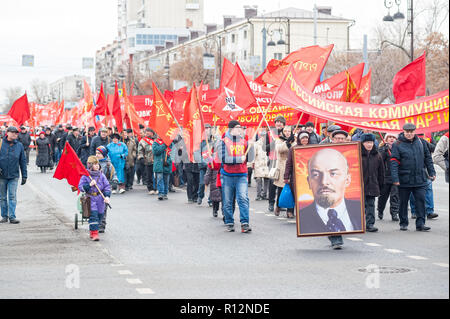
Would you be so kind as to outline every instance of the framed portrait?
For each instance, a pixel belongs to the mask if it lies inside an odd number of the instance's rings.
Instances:
[[[361,233],[365,233],[364,189],[362,171],[361,146],[359,142],[338,144],[314,145],[295,147],[293,152],[294,174],[294,194],[296,203],[297,237],[318,236],[328,236]]]

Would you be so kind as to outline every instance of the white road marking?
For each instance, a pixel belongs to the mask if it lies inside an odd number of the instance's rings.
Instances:
[[[379,247],[383,245],[381,245],[376,243],[366,243],[367,246],[375,247]]]
[[[350,238],[345,238],[352,241],[364,241],[362,239],[353,237],[348,237]]]
[[[122,264],[111,264],[112,267],[121,267],[124,265]]]
[[[140,279],[136,279],[128,278],[126,279],[129,284],[135,284],[133,285],[142,284],[142,281]]]
[[[287,220],[287,218],[283,217],[280,217],[276,219],[280,220]]]
[[[136,291],[140,294],[155,294],[155,293],[152,289],[148,288],[137,288]]]
[[[385,251],[392,253],[403,253],[403,251],[395,249],[385,249]]]
[[[289,222],[288,220],[288,223],[295,224],[296,224],[296,223],[295,219],[294,221],[290,220]]]
[[[272,214],[266,214],[266,216],[270,217],[274,217],[276,215]]]
[[[133,273],[131,271],[127,270],[120,270],[117,272],[121,275],[133,275]]]
[[[434,265],[446,268],[449,268],[449,264],[443,263],[433,263]]]
[[[266,214],[264,212],[260,211],[256,211],[255,214]]]
[[[407,256],[408,258],[416,260],[426,260],[429,258],[418,256]]]

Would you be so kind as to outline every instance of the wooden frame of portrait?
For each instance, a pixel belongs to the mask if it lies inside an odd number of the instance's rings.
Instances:
[[[365,233],[365,203],[364,185],[362,167],[361,143],[357,142],[347,142],[349,143],[329,144],[320,145],[320,144],[301,146],[296,146],[292,152],[294,189],[292,190],[294,194],[295,198],[297,237],[334,236]],[[326,227],[315,209],[315,203],[314,196],[312,204],[306,207],[301,207],[299,198],[302,194],[299,189],[299,183],[297,183],[300,178],[307,181],[307,177],[300,170],[302,163],[304,168],[308,169],[308,164],[313,155],[323,149],[334,149],[343,155],[346,159],[349,167],[357,168],[359,173],[356,179],[354,177],[351,181],[356,188],[359,195],[358,200],[348,200],[344,197],[349,218],[354,229],[350,231],[332,232],[325,229]],[[309,153],[307,160],[299,163],[296,155],[298,152]],[[357,158],[349,162],[348,158],[342,154],[340,150],[344,150],[353,154]],[[306,217],[313,208],[315,216],[306,223]],[[302,230],[302,224],[309,225],[314,225],[310,231]]]

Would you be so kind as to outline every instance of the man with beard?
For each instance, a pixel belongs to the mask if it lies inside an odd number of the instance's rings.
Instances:
[[[361,231],[362,225],[361,202],[345,199],[345,189],[351,185],[351,177],[347,160],[341,153],[334,149],[327,148],[317,152],[310,160],[308,164],[308,184],[313,193],[314,199],[314,203],[300,210],[299,216],[300,222],[300,234],[316,234]],[[342,237],[340,241],[333,241],[330,237],[333,249],[341,249],[343,244]]]

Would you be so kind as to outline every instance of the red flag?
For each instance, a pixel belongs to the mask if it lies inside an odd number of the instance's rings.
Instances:
[[[63,100],[60,105],[58,109],[57,117],[55,121],[55,125],[60,124],[64,114],[64,100]]]
[[[271,60],[268,65],[262,76],[258,77],[258,81],[262,80],[264,83],[279,86],[283,78],[284,74],[287,70],[290,64],[294,62],[294,72],[296,78],[309,90],[313,91],[320,78],[324,68],[333,49],[334,45],[333,44],[325,47],[315,46],[305,47],[293,52],[281,61],[275,60]]]
[[[345,99],[345,91],[347,83],[347,79],[346,72],[348,71],[355,84],[359,89],[364,70],[365,63],[361,63],[345,71],[341,72],[321,82],[315,87],[313,93],[320,95],[324,99],[335,101],[342,101],[343,95]]]
[[[130,99],[127,95],[125,84],[125,83],[123,85],[123,94],[125,106],[125,117],[130,126],[133,130],[136,135],[140,138],[140,131],[139,124],[145,125],[145,123],[143,119],[139,117],[139,116],[136,111],[134,104],[130,101]]]
[[[116,122],[116,125],[118,129],[119,133],[123,132],[123,125],[122,116],[120,99],[118,89],[118,85],[116,81],[115,86],[115,90],[113,106],[112,114]]]
[[[222,83],[220,93],[213,105],[212,108],[216,115],[226,121],[234,120],[245,111],[251,105],[256,102],[256,100],[242,71],[237,62],[235,68],[233,75],[228,82]]]
[[[96,105],[96,107],[94,112],[94,116],[98,115],[100,116],[104,116],[111,115],[109,111],[106,97],[104,91],[103,83],[102,82]]]
[[[358,90],[359,98],[357,102],[360,103],[366,104],[370,104],[371,90],[371,69],[369,69],[369,71],[366,76],[363,77],[360,84],[360,89]]]
[[[58,165],[55,171],[53,178],[60,180],[66,179],[69,184],[74,188],[78,189],[79,182],[82,176],[89,176],[89,173],[83,165],[73,149],[67,141]]]
[[[87,82],[85,80],[84,82],[84,101],[85,105],[84,106],[84,110],[85,112],[89,112],[92,110],[93,106],[93,99],[91,91],[89,86]]]
[[[178,133],[178,126],[175,121],[175,117],[169,107],[167,102],[158,89],[154,83],[152,83],[154,95],[154,108],[152,109],[151,116],[149,121],[149,125],[158,135],[163,141],[166,145],[170,145],[175,137]]]
[[[230,81],[235,71],[235,67],[228,59],[224,58],[223,67],[220,85],[220,89],[222,90],[224,85]]]
[[[7,115],[8,115],[12,118],[17,122],[18,126],[20,126],[24,123],[31,118],[31,113],[30,108],[27,97],[27,96],[26,92],[22,97],[15,101]]]
[[[194,157],[193,155],[196,149],[199,148],[203,138],[204,130],[204,123],[203,114],[201,110],[200,103],[198,97],[198,92],[194,82],[193,87],[186,101],[185,106],[183,121],[183,132],[184,138],[187,148],[190,162],[194,162]]]
[[[399,103],[416,99],[417,96],[426,96],[426,55],[425,53],[414,61],[406,66],[397,73],[393,80],[393,93],[395,97],[397,105]]]

